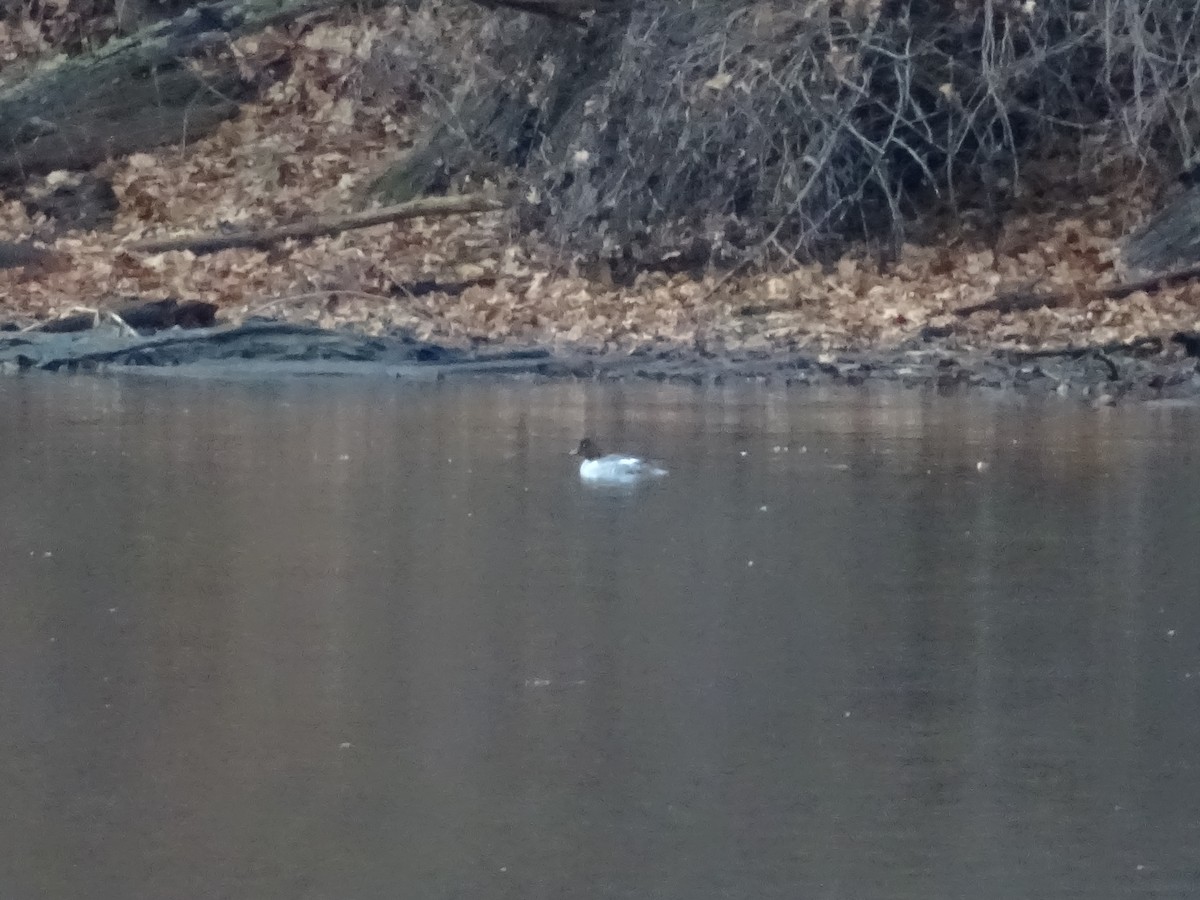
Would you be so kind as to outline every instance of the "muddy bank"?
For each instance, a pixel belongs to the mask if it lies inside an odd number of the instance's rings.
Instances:
[[[479,376],[603,379],[645,379],[706,384],[733,378],[765,379],[784,384],[863,384],[876,381],[949,390],[975,388],[1073,396],[1095,403],[1156,399],[1200,400],[1200,336],[1179,334],[1173,340],[1147,339],[1126,344],[1020,352],[1003,349],[984,350],[958,344],[954,338],[929,332],[892,350],[827,354],[796,349],[744,350],[669,348],[654,352],[608,353],[538,347],[455,347],[419,340],[403,330],[382,337],[263,319],[235,325],[165,331],[150,336],[99,328],[77,333],[9,332],[0,334],[0,372],[137,372],[209,377],[272,377],[284,375],[368,376],[423,380]]]

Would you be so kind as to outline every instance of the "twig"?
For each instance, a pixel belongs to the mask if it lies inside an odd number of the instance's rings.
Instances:
[[[1120,369],[1110,357],[1100,349],[1096,349],[1091,357],[1105,365],[1108,375],[1109,381],[1117,381],[1120,377]]]
[[[478,194],[456,196],[423,198],[374,210],[307,221],[255,230],[225,234],[195,235],[169,239],[138,241],[126,246],[124,250],[146,253],[158,253],[179,250],[188,250],[199,255],[234,248],[264,248],[288,239],[312,238],[416,217],[456,215],[488,212],[503,209],[500,201]]]

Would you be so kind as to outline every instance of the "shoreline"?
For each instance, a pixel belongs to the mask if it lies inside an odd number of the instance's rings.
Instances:
[[[639,380],[705,385],[740,379],[794,386],[860,385],[882,383],[947,392],[979,389],[1068,398],[1097,405],[1159,400],[1200,402],[1200,350],[1193,335],[1178,335],[1172,340],[1146,338],[1128,343],[1029,350],[974,347],[940,335],[912,339],[894,348],[831,352],[799,347],[711,350],[666,345],[653,351],[603,352],[581,347],[494,343],[472,348],[455,347],[419,339],[404,330],[385,336],[270,320],[251,320],[241,324],[165,331],[147,335],[100,329],[71,333],[0,332],[0,373],[43,372],[137,373],[212,378],[367,377],[420,381],[488,377],[546,380]]]

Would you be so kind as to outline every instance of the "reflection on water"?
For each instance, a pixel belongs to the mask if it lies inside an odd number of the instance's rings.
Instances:
[[[708,392],[656,387],[475,385],[409,388],[366,383],[212,384],[33,379],[0,381],[0,679],[1,897],[67,898],[863,898],[1187,897],[1200,881],[1200,558],[1195,551],[1200,415],[1186,409],[1035,407],[905,394],[786,393],[743,387]],[[668,460],[671,477],[637,492],[586,489],[565,454],[585,432]]]

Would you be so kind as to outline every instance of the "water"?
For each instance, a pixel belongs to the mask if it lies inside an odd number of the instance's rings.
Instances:
[[[15,898],[679,898],[1187,898],[1200,891],[1200,574],[1196,527],[1200,498],[1200,412],[1135,406],[1101,411],[911,394],[522,385],[404,386],[355,382],[237,384],[71,379],[0,380],[0,896]],[[672,475],[643,491],[595,490],[579,485],[566,453],[584,432],[666,458]]]

